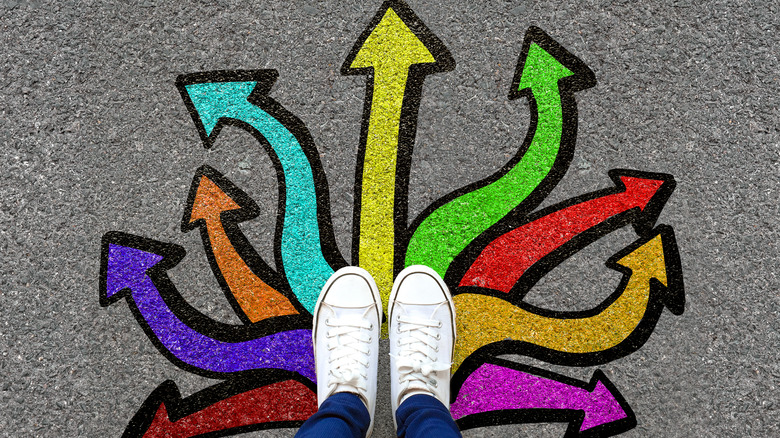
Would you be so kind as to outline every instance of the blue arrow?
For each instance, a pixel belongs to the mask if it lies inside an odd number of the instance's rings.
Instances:
[[[323,254],[323,239],[332,252],[336,252],[331,230],[323,228],[329,225],[329,215],[318,210],[318,196],[312,164],[318,165],[315,151],[308,156],[293,130],[310,140],[303,124],[266,95],[277,75],[272,69],[253,72],[222,72],[200,73],[180,77],[178,83],[184,97],[207,147],[212,145],[223,123],[235,124],[259,135],[269,144],[278,159],[283,175],[279,175],[279,185],[284,187],[285,198],[282,233],[280,245],[282,268],[293,292],[300,302],[309,312],[313,312],[320,290],[334,270]],[[258,100],[271,107],[285,118],[284,123],[255,104]],[[327,185],[320,197],[320,210],[327,209]],[[339,254],[331,259],[341,259]],[[237,80],[251,78],[255,80]]]
[[[196,330],[184,322],[176,313],[189,313],[192,317],[195,310],[186,306],[165,272],[179,261],[184,253],[182,248],[121,233],[107,233],[103,240],[101,304],[107,306],[125,297],[137,319],[155,345],[175,363],[195,372],[203,372],[208,375],[232,373],[256,369],[274,368],[296,372],[314,381],[315,377],[311,330],[297,329],[276,333],[266,336],[247,339],[245,326],[233,326],[212,321],[207,324],[200,323],[206,329]],[[171,308],[167,302],[171,302],[178,312]],[[169,300],[164,299],[161,290]],[[202,314],[193,316],[204,318]]]

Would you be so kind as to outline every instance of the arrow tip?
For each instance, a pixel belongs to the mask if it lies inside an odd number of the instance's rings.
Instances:
[[[627,201],[630,207],[637,207],[641,208],[641,214],[632,223],[638,234],[645,234],[652,229],[666,203],[676,187],[676,183],[673,176],[669,174],[647,172],[625,169],[612,169],[608,172],[618,188],[625,187],[625,192],[628,197]]]
[[[660,299],[673,314],[679,315],[684,312],[685,299],[680,258],[673,230],[670,226],[660,225],[655,230],[626,249],[626,253],[618,254],[613,263],[631,269],[631,275],[637,275],[641,276],[649,281],[652,293],[660,294]]]
[[[168,244],[120,232],[108,232],[102,239],[100,300],[101,306],[107,306],[124,296],[121,292],[126,291],[146,279],[148,270],[156,266],[162,269],[168,269],[178,263],[184,255],[184,249],[176,245]],[[167,263],[161,265],[163,259]]]
[[[259,207],[249,196],[220,173],[211,167],[204,165],[197,170],[193,178],[187,204],[182,221],[182,231],[188,231],[198,226],[197,221],[202,220],[207,222],[211,220],[219,220],[222,213],[228,211],[233,211],[233,221],[243,221],[256,217],[259,213]]]
[[[553,84],[558,84],[559,80],[566,79],[561,84],[560,89],[566,88],[572,92],[595,86],[595,76],[585,63],[569,52],[539,28],[531,26],[526,33],[521,54],[518,61],[509,96],[510,99],[516,99],[531,92],[534,88],[549,87]]]
[[[221,127],[220,119],[224,117],[230,117],[245,109],[251,96],[268,94],[278,76],[277,70],[265,69],[267,70],[222,70],[181,75],[177,78],[176,85],[191,115],[206,148],[210,148]]]
[[[636,423],[634,413],[614,386],[606,377],[601,370],[596,370],[590,384],[594,388],[590,391],[591,399],[589,404],[585,409],[585,415],[579,429],[580,433],[587,431],[589,432],[596,432],[593,428],[602,427],[608,427],[613,430],[618,428],[622,431],[630,429],[634,427]]]
[[[384,3],[356,42],[341,69],[343,75],[365,74],[367,68],[391,67],[406,68],[415,64],[427,65],[427,72],[448,71],[454,67],[454,60],[444,45],[425,25],[404,2],[391,0]]]

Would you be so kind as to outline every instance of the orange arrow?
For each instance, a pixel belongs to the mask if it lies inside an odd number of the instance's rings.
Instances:
[[[278,277],[256,254],[236,224],[257,216],[259,208],[247,195],[214,169],[208,166],[202,166],[196,173],[192,183],[189,200],[182,222],[182,231],[188,231],[200,226],[204,247],[212,269],[239,317],[243,316],[252,323],[271,317],[296,314],[300,313],[287,297],[259,277],[248,265],[238,252],[237,246],[254,255],[256,269],[269,281],[281,282]]]

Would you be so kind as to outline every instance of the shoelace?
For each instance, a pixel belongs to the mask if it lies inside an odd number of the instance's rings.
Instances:
[[[370,350],[369,345],[372,340],[371,335],[365,330],[373,330],[373,324],[363,318],[348,317],[346,318],[332,318],[326,319],[325,324],[330,328],[326,334],[328,348],[331,352],[329,361],[331,365],[330,374],[327,385],[329,389],[341,385],[361,394],[367,390],[366,384],[368,377],[366,371],[370,364],[369,360]],[[366,313],[374,309],[369,308]]]
[[[396,361],[396,366],[399,372],[399,377],[402,388],[402,393],[407,389],[424,387],[428,392],[434,392],[439,383],[430,377],[432,373],[449,370],[452,364],[437,362],[436,354],[439,350],[438,343],[441,337],[439,330],[442,326],[441,321],[401,315],[397,315],[398,330],[403,336],[398,339],[399,352],[397,356],[391,355]]]

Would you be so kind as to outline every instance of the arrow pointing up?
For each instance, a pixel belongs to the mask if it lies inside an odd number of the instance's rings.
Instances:
[[[177,85],[206,147],[212,146],[224,124],[239,126],[252,134],[264,145],[276,168],[279,189],[281,223],[277,231],[277,239],[279,272],[283,273],[297,299],[307,311],[312,312],[321,288],[336,268],[345,264],[337,248],[330,223],[329,198],[326,178],[309,132],[300,120],[267,95],[278,74],[275,70],[253,71],[218,71],[182,75],[177,80]]]
[[[451,70],[455,64],[446,48],[402,1],[386,1],[357,41],[342,67],[342,75],[368,75],[365,107],[356,175],[353,247],[353,262],[368,270],[374,276],[385,304],[388,299],[396,266],[400,267],[402,260],[395,250],[396,243],[406,230],[409,167],[416,128],[417,115],[424,77],[430,73]]]
[[[444,277],[454,258],[482,233],[510,213],[517,216],[530,211],[541,202],[564,175],[572,157],[576,137],[577,113],[574,92],[593,86],[595,82],[594,74],[586,65],[538,28],[531,27],[526,34],[509,99],[527,96],[531,103],[531,122],[527,138],[513,159],[492,176],[451,193],[430,206],[414,222],[405,260],[405,265],[423,264],[431,267]]]
[[[285,285],[259,256],[238,227],[236,223],[254,218],[259,214],[259,208],[253,200],[221,174],[209,166],[202,166],[194,176],[187,205],[182,222],[182,230],[187,231],[200,227],[204,246],[211,268],[237,314],[252,323],[274,316],[290,315],[299,313],[289,299],[278,290]],[[263,281],[260,275],[277,284],[277,289]],[[244,260],[252,260],[253,268]]]

